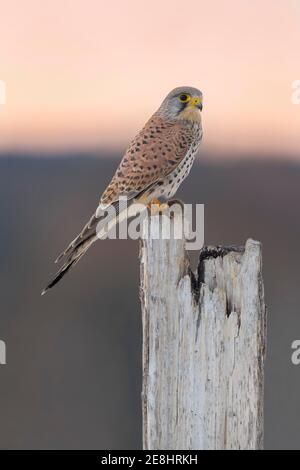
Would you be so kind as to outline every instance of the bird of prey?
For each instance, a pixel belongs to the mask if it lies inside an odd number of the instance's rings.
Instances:
[[[166,201],[174,195],[182,182],[189,174],[202,137],[201,113],[202,109],[202,92],[192,87],[177,87],[166,96],[159,108],[132,141],[124,155],[111,181],[100,198],[100,207],[105,208],[112,204],[116,210],[116,217],[114,222],[118,224],[120,199],[126,197],[129,205],[135,203],[148,205],[155,204],[161,204],[161,200]],[[59,281],[80,259],[94,242],[99,238],[97,234],[97,225],[99,221],[98,211],[91,218],[80,233],[69,245],[63,253],[57,258],[56,262],[64,259],[64,263],[53,279],[43,291],[42,295]]]

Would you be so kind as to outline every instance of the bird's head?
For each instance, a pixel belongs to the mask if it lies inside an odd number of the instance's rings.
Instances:
[[[201,113],[203,104],[203,100],[201,91],[195,88],[191,87],[178,87],[171,91],[166,97],[162,103],[158,111],[158,114],[168,119],[175,120],[186,120],[196,122],[201,122]]]

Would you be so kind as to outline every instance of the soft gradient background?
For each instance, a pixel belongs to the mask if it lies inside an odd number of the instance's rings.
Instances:
[[[300,142],[300,116],[299,107],[291,105],[292,81],[300,78],[299,64],[300,30],[300,0],[188,0],[184,2],[175,0],[153,0],[149,2],[112,0],[108,2],[99,0],[5,1],[1,0],[0,79],[7,81],[7,106],[0,111],[0,149],[28,148],[37,150],[79,146],[93,148],[123,146],[158,106],[166,93],[176,86],[184,84],[193,85],[203,90],[205,103],[205,147],[231,154],[242,151],[258,151],[270,155],[284,153],[298,158]]]
[[[0,109],[0,337],[7,344],[7,365],[0,367],[0,449],[135,449],[141,447],[141,316],[138,296],[139,290],[138,243],[131,241],[107,241],[97,244],[56,289],[41,297],[40,292],[56,269],[53,260],[82,227],[96,207],[99,197],[112,175],[128,141],[150,116],[170,89],[181,84],[195,85],[204,92],[204,140],[197,163],[177,195],[185,201],[205,204],[205,243],[210,244],[242,244],[249,236],[262,241],[265,288],[269,314],[265,391],[265,446],[269,449],[300,449],[300,368],[291,364],[291,343],[300,337],[299,243],[300,235],[300,105],[292,105],[292,82],[300,78],[300,0],[154,1],[150,2],[78,0],[68,1],[0,0],[0,78],[7,84],[7,104]],[[191,253],[195,265],[199,253]]]

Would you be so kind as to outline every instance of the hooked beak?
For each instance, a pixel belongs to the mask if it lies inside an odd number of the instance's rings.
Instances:
[[[198,97],[195,97],[190,100],[189,105],[190,108],[198,108],[201,112],[203,108],[202,98]]]

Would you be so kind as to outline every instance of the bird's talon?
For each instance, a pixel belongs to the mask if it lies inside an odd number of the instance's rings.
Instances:
[[[169,209],[169,205],[166,203],[162,203],[157,199],[153,199],[147,206],[150,210],[151,215],[156,215],[161,214],[167,210]]]

